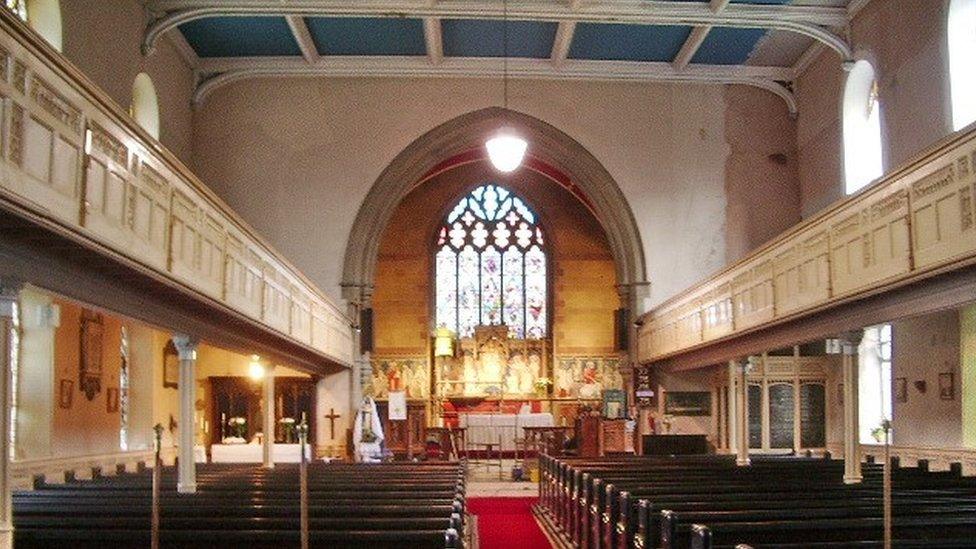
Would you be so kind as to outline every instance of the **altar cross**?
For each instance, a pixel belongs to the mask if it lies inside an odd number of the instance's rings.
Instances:
[[[330,413],[323,416],[330,421],[330,439],[335,439],[334,427],[335,427],[334,423],[337,418],[341,417],[340,415],[335,413],[334,408],[330,408]]]

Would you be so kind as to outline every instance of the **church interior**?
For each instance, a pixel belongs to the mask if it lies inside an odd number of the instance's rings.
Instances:
[[[0,548],[434,547],[627,549],[976,547],[976,0],[4,0],[0,8],[0,367]]]

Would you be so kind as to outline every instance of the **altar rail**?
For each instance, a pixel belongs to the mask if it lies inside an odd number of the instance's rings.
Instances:
[[[962,476],[976,476],[976,449],[952,449],[902,446],[890,446],[889,455],[893,458],[898,458],[899,467],[916,468],[921,460],[927,462],[929,471],[949,471],[953,464],[960,464]],[[862,459],[870,457],[876,462],[883,463],[884,459],[884,445],[869,445],[861,444],[861,451]]]
[[[41,217],[112,261],[130,261],[155,273],[193,300],[207,304],[209,297],[260,326],[339,364],[350,365],[353,359],[352,323],[339,307],[304,277],[169,152],[64,57],[7,10],[0,8],[0,89],[2,140],[0,152],[0,208]]]
[[[953,135],[907,165],[891,173],[856,195],[850,196],[796,226],[709,279],[677,295],[643,316],[638,338],[638,356],[641,363],[653,362],[807,315],[843,303],[976,263],[976,224],[974,220],[974,194],[976,190],[976,127],[972,127]]]

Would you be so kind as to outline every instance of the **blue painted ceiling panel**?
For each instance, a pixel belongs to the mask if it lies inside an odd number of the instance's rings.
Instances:
[[[509,57],[532,58],[550,58],[557,27],[555,22],[529,21],[510,21],[506,22],[495,20],[442,20],[442,27],[444,55],[455,57],[502,57],[504,53],[504,39],[505,25],[508,25],[509,44],[508,49]]]
[[[180,29],[189,44],[200,57],[280,56],[301,56],[301,51],[284,17],[248,17],[215,17],[196,20],[180,25]]]
[[[342,18],[315,17],[306,19],[307,26],[318,51],[322,55],[357,56],[379,56],[383,55],[398,56],[421,56],[426,54],[426,48],[422,20],[401,18]]]
[[[671,62],[691,32],[691,26],[660,26],[617,24],[578,23],[576,28],[569,53],[571,59]]]
[[[708,34],[697,53],[692,59],[692,63],[723,65],[733,65],[745,63],[758,42],[768,31],[763,29],[715,27]]]

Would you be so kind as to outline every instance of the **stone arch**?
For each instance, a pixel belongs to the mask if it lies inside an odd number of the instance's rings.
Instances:
[[[616,182],[599,161],[585,148],[570,136],[545,122],[525,114],[496,107],[491,107],[461,115],[434,128],[411,143],[388,165],[373,184],[358,212],[346,246],[342,285],[344,297],[353,304],[368,304],[372,294],[380,240],[397,205],[420,181],[443,166],[443,160],[464,155],[481,148],[487,136],[503,123],[518,130],[530,143],[530,154],[535,161],[570,176],[571,180],[564,183],[592,210],[605,231],[614,259],[621,300],[633,312],[638,289],[646,285],[646,267],[642,242],[632,211]]]

